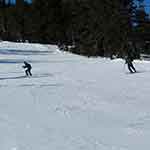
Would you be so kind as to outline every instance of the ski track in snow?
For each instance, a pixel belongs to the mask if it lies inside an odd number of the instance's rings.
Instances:
[[[21,43],[1,42],[0,45],[0,128],[0,150],[87,150],[149,150],[150,145],[149,141],[150,135],[150,101],[149,103],[150,75],[149,62],[145,61],[135,61],[134,65],[140,73],[134,74],[128,74],[128,69],[123,67],[125,61],[121,60],[112,60],[101,58],[88,58],[58,51],[57,46],[48,45]],[[33,77],[25,77],[22,67],[24,59],[28,61],[33,65]]]

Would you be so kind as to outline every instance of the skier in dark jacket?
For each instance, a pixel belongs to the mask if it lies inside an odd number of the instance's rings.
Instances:
[[[134,68],[132,61],[133,63],[133,58],[132,57],[128,55],[125,60],[126,62],[125,63],[127,64],[128,68],[131,73],[135,73],[136,71],[135,66]]]
[[[32,69],[31,64],[30,64],[25,61],[24,60],[24,64],[23,68],[25,68],[25,72],[26,76],[30,76],[28,75],[32,76],[31,69]]]

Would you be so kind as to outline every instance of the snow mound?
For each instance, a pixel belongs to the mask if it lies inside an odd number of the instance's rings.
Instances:
[[[26,51],[24,50],[28,51],[32,50],[33,51],[52,51],[56,50],[56,47],[58,46],[52,45],[47,45],[49,46],[36,43],[35,44],[25,43],[19,43],[13,42],[3,41],[1,42],[0,43],[0,50],[22,50]]]

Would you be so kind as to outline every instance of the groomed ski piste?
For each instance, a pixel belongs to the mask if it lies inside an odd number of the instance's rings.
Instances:
[[[134,74],[130,74],[124,64],[124,60],[119,59],[111,60],[104,58],[88,58],[64,52],[60,52],[56,46],[50,45],[32,44],[24,43],[0,42],[0,150],[150,150],[150,144],[150,65],[150,61],[142,61],[136,60],[134,64],[138,72]],[[23,61],[27,61],[32,64],[32,77],[25,77],[23,67],[22,69]]]

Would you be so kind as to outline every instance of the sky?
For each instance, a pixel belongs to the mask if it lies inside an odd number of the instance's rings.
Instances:
[[[145,5],[146,5],[145,9],[147,13],[150,13],[150,0],[145,0]],[[13,4],[14,3],[15,3],[16,0],[11,0]],[[24,1],[30,2],[33,0],[26,0]],[[9,0],[5,0],[7,1]],[[147,7],[147,5],[148,5],[148,6]]]
[[[145,0],[145,5],[149,5],[145,8],[148,13],[150,13],[150,0]]]
[[[17,1],[15,0],[11,0],[12,3],[15,3]],[[25,0],[23,1],[30,2],[31,2],[31,0]],[[7,2],[8,0],[5,1]]]

